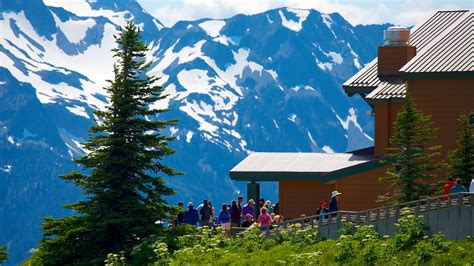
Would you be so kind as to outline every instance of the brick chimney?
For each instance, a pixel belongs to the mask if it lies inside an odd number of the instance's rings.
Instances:
[[[409,37],[410,33],[408,29],[403,27],[390,27],[384,31],[384,46],[378,47],[378,75],[399,75],[399,70],[410,60],[416,55],[416,47],[408,45]]]

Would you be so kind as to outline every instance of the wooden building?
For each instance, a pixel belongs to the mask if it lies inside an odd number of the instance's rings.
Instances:
[[[411,92],[418,107],[425,114],[431,115],[435,127],[439,128],[436,142],[442,145],[442,155],[446,158],[447,151],[455,147],[456,140],[460,127],[457,120],[460,114],[468,114],[474,111],[474,12],[470,10],[438,11],[427,20],[409,31],[399,27],[391,27],[385,33],[385,45],[378,48],[378,57],[368,64],[342,86],[349,96],[359,94],[372,106],[374,115],[374,147],[346,153],[331,154],[317,153],[252,153],[229,172],[232,180],[249,181],[248,189],[250,198],[259,198],[258,182],[267,181],[275,181],[279,183],[279,201],[281,213],[289,217],[296,217],[302,214],[313,215],[320,199],[327,199],[333,190],[341,191],[340,208],[347,210],[361,210],[379,206],[378,196],[387,193],[387,185],[379,182],[379,177],[385,173],[386,168],[380,161],[386,154],[397,113],[403,106],[403,99],[407,89]],[[446,177],[446,171],[440,173],[442,177]]]

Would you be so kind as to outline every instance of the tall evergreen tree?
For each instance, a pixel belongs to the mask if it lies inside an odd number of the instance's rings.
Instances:
[[[168,110],[149,109],[150,103],[166,98],[161,87],[154,85],[158,78],[145,75],[150,63],[145,62],[145,55],[149,48],[140,40],[141,36],[140,30],[130,20],[115,38],[119,48],[112,50],[117,61],[114,65],[114,80],[109,80],[109,85],[106,89],[110,96],[110,104],[105,111],[94,112],[99,118],[96,126],[91,127],[91,134],[84,146],[90,153],[75,161],[84,166],[85,173],[76,171],[60,177],[81,187],[86,196],[84,200],[64,206],[76,211],[78,215],[55,219],[50,217],[46,218],[42,227],[44,235],[37,253],[37,258],[41,263],[58,265],[71,264],[102,264],[108,253],[122,251],[126,252],[143,237],[160,233],[160,227],[154,224],[157,220],[169,218],[174,208],[167,205],[162,196],[172,195],[174,191],[165,186],[163,177],[157,177],[162,174],[169,176],[181,174],[161,163],[163,158],[175,152],[167,145],[173,138],[162,135],[160,131],[168,126],[177,124],[177,120],[149,120],[155,116]]]
[[[6,252],[7,248],[7,246],[0,246],[0,265],[8,259],[8,253]]]
[[[459,134],[459,138],[457,140],[457,148],[449,152],[450,166],[450,175],[453,177],[462,179],[464,185],[469,186],[472,178],[474,178],[474,128],[470,125],[469,116],[465,115],[461,115],[458,119],[461,126],[461,130]],[[474,113],[469,114],[474,116]]]
[[[435,158],[440,154],[441,145],[432,145],[437,129],[432,127],[431,117],[423,114],[416,106],[408,89],[404,101],[404,108],[398,113],[394,126],[394,133],[390,140],[390,146],[387,150],[387,154],[389,158],[386,162],[389,166],[385,176],[381,177],[381,181],[388,182],[392,184],[390,193],[388,199],[393,202],[417,200],[424,196],[429,195],[431,188],[430,184],[436,176],[434,171],[440,168],[443,164]]]

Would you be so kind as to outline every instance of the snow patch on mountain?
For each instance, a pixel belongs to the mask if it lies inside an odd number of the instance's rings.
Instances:
[[[201,49],[203,45],[206,41],[205,40],[201,40],[197,42],[191,46],[187,46],[183,48],[178,52],[174,52],[176,44],[179,42],[179,38],[178,40],[162,54],[161,53],[159,57],[157,63],[147,74],[154,75],[161,75],[164,69],[171,65],[172,63],[181,64],[186,63],[192,61],[197,58],[203,56]]]
[[[78,43],[85,38],[86,34],[89,29],[94,27],[96,24],[95,20],[90,18],[83,20],[78,20],[70,19],[64,22],[61,21],[57,16],[58,15],[53,14],[56,24],[65,35],[68,40],[72,43]]]
[[[334,151],[330,146],[324,145],[322,148],[322,150],[326,153],[334,153]]]
[[[218,37],[220,34],[221,29],[226,25],[225,21],[221,20],[208,20],[197,25],[200,27],[211,37],[214,38],[214,37]]]
[[[316,148],[317,144],[312,135],[308,130],[307,133],[307,134],[310,141],[312,145],[314,145]]]
[[[288,11],[294,14],[298,17],[298,21],[294,21],[293,19],[287,19],[287,18],[283,12],[283,10],[279,10],[279,15],[281,19],[282,23],[283,26],[293,31],[298,32],[303,28],[302,24],[306,19],[310,12],[307,10],[291,9],[287,8],[286,11]]]
[[[87,112],[86,113],[86,108],[82,106],[73,106],[71,107],[67,106],[66,109],[70,111],[72,113],[79,116],[85,117],[86,119],[90,119],[90,118]]]
[[[50,6],[61,7],[73,13],[78,16],[85,17],[104,17],[110,20],[116,25],[121,26],[125,25],[126,19],[133,19],[134,16],[127,11],[112,11],[114,10],[99,8],[101,9],[94,9],[90,6],[91,1],[79,0],[58,1],[56,0],[43,0],[46,5]]]
[[[11,173],[12,169],[12,165],[11,164],[7,164],[5,165],[1,168],[0,169],[2,171],[6,173]]]
[[[321,14],[321,16],[323,20],[323,22],[328,28],[332,34],[334,38],[338,38],[337,37],[332,28],[333,21],[329,14]]]
[[[329,53],[323,53],[327,56],[331,58],[333,63],[338,64],[342,64],[343,62],[343,56],[342,58],[341,54],[331,51],[327,52]]]
[[[373,138],[366,134],[360,125],[357,120],[357,116],[354,107],[353,109],[352,107],[348,110],[349,114],[344,121],[333,109],[331,110],[335,113],[337,118],[344,129],[347,130],[349,129],[349,124],[352,122],[355,127],[363,133],[365,137],[371,141],[373,141]]]
[[[292,122],[296,122],[297,118],[297,115],[295,114],[291,114],[288,116],[288,120],[290,120]]]
[[[192,131],[188,131],[186,135],[186,142],[189,143],[190,143],[192,138],[194,134],[194,132]]]
[[[0,38],[0,45],[6,49],[9,53],[0,53],[0,59],[5,67],[20,81],[34,84],[38,99],[43,103],[54,103],[59,99],[79,100],[94,108],[99,109],[105,107],[105,102],[96,96],[106,95],[102,88],[105,84],[105,80],[111,77],[112,71],[111,65],[108,63],[112,57],[111,52],[105,52],[116,46],[110,37],[115,31],[115,27],[110,24],[105,25],[105,37],[99,45],[91,45],[81,56],[69,55],[58,49],[56,35],[50,40],[38,35],[22,10],[20,13],[6,13],[3,20],[0,20],[0,27],[2,31],[2,38]],[[53,72],[68,76],[72,71],[84,74],[83,78],[79,78],[80,84],[73,86],[64,82],[52,82],[45,80],[42,71]],[[9,23],[14,23],[24,34],[19,35],[10,27]],[[94,64],[90,65],[90,58],[95,58]],[[91,81],[85,76],[93,78],[96,82]],[[15,55],[17,57],[9,56],[10,53]],[[32,40],[36,44],[31,46]],[[28,39],[23,36],[28,35]],[[110,71],[103,71],[109,69]]]
[[[84,147],[81,143],[85,142],[82,138],[75,136],[63,128],[59,128],[59,132],[60,136],[64,142],[68,149],[68,152],[71,158],[75,158],[80,157],[90,152],[86,149]]]

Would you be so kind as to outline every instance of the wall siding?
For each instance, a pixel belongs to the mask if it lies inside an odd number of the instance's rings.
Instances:
[[[279,183],[279,205],[281,214],[287,218],[295,218],[300,217],[301,214],[310,215],[314,215],[316,210],[319,206],[319,201],[324,200],[328,201],[333,190],[335,190],[335,186],[334,182],[330,183],[322,183],[318,181],[298,180],[281,180]]]
[[[402,109],[403,103],[394,103],[388,102],[386,103],[379,103],[375,105],[375,111],[374,109],[375,117],[375,156],[378,157],[384,156],[386,153],[386,149],[389,145],[389,138],[393,135],[394,131],[394,123],[396,120],[397,113]]]
[[[434,127],[439,128],[437,133],[438,139],[435,141],[443,146],[442,151],[445,157],[447,151],[455,147],[458,134],[460,127],[457,119],[460,114],[467,114],[474,111],[474,78],[467,79],[441,79],[437,80],[433,79],[425,80],[411,80],[407,82],[408,88],[412,93],[414,100],[418,107],[422,110],[424,114],[431,115]]]
[[[382,205],[381,203],[377,202],[379,195],[383,195],[387,193],[388,184],[380,182],[379,178],[385,175],[387,168],[385,167],[375,169],[360,173],[343,178],[336,181],[336,189],[343,194],[339,197],[339,206],[341,210],[363,210],[378,207]]]

